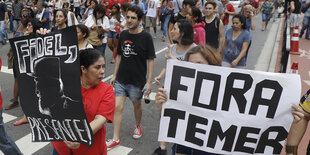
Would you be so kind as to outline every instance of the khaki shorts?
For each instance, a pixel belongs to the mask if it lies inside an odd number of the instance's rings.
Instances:
[[[156,27],[156,18],[150,17],[147,16],[146,19],[146,24],[145,22],[146,26],[145,24],[146,28],[149,28],[151,25],[152,23],[152,27]]]
[[[300,14],[291,13],[291,15],[289,17],[288,23],[291,28],[301,25],[299,24],[300,22]]]

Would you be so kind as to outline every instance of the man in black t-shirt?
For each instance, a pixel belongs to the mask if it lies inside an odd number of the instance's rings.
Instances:
[[[126,16],[127,22],[128,30],[124,30],[120,35],[117,51],[116,63],[114,72],[113,76],[111,80],[111,85],[114,85],[116,98],[115,113],[113,123],[113,139],[107,141],[107,145],[108,149],[109,149],[120,144],[120,130],[122,118],[122,111],[125,100],[127,95],[132,102],[134,106],[135,117],[136,121],[136,128],[133,134],[133,138],[137,139],[142,136],[142,130],[140,125],[142,116],[142,110],[141,101],[144,91],[144,95],[146,96],[150,95],[152,82],[154,67],[154,58],[156,58],[154,46],[153,41],[151,36],[148,32],[144,31],[139,27],[143,14],[142,10],[138,6],[133,6],[128,8]],[[146,74],[148,71],[148,76],[146,80]]]
[[[224,42],[224,27],[222,22],[219,17],[217,17],[215,10],[217,5],[216,4],[215,2],[206,2],[205,7],[205,14],[206,16],[204,17],[205,27],[204,26],[205,30],[206,36],[205,34],[206,40],[206,44],[210,45],[216,49],[217,49],[217,51],[223,55],[222,51],[225,51],[223,50],[222,50]]]
[[[171,31],[173,27],[176,22],[182,19],[186,19],[186,14],[187,16],[188,12],[191,12],[191,7],[195,5],[194,2],[194,0],[184,0],[182,4],[182,8],[181,11],[175,14],[170,17],[170,20],[168,28],[168,35],[171,45],[173,42],[173,41],[171,37]]]

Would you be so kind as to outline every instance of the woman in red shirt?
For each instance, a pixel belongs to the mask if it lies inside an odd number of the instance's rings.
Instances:
[[[80,51],[80,58],[81,80],[81,89],[84,108],[87,118],[89,122],[94,135],[94,143],[92,147],[89,147],[85,145],[75,142],[63,141],[65,142],[51,142],[54,148],[53,155],[59,155],[57,154],[66,155],[83,155],[87,154],[94,155],[107,155],[107,149],[105,140],[106,132],[106,128],[104,124],[107,122],[111,123],[113,119],[115,106],[115,97],[114,92],[112,86],[101,81],[104,76],[104,72],[105,66],[104,58],[98,50],[92,49],[86,49]]]

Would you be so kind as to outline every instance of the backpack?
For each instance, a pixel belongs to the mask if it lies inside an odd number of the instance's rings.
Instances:
[[[304,13],[308,10],[308,8],[305,1],[302,1],[301,4],[301,12]]]

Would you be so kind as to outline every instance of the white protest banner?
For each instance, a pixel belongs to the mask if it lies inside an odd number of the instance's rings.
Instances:
[[[180,144],[196,149],[221,154],[279,154],[283,146],[293,119],[291,112],[291,104],[298,104],[301,91],[301,87],[300,76],[295,74],[289,74],[271,73],[256,71],[213,66],[209,65],[193,64],[193,63],[169,60],[167,66],[165,85],[165,89],[167,90],[168,100],[163,106],[160,124],[160,131],[158,140]]]

